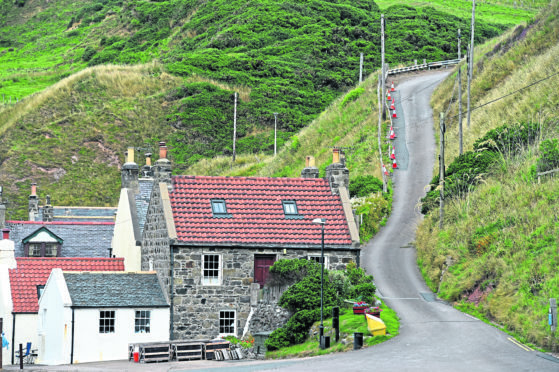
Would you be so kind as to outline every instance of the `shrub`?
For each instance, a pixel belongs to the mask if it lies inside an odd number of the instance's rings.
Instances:
[[[349,189],[350,197],[365,197],[373,193],[382,192],[383,185],[382,181],[374,176],[370,175],[364,175],[362,176],[358,176],[351,180],[349,185]]]
[[[89,46],[87,47],[86,47],[82,55],[82,60],[86,62],[90,60],[96,52],[96,50],[90,46]]]
[[[543,141],[540,145],[540,151],[541,155],[538,164],[538,170],[541,172],[554,169],[559,168],[559,139],[549,139]]]

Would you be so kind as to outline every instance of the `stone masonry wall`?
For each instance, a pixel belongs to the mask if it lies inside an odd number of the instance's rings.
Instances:
[[[173,333],[176,339],[201,339],[214,338],[219,335],[219,312],[225,310],[234,310],[236,314],[236,336],[241,338],[251,307],[251,286],[254,276],[254,254],[274,254],[277,260],[287,258],[305,258],[309,255],[315,255],[320,254],[320,249],[287,249],[285,254],[282,248],[240,248],[218,247],[195,247],[175,246],[174,265],[174,329]],[[222,281],[220,285],[202,285],[202,258],[204,254],[219,254],[222,264]],[[328,265],[330,269],[339,270],[344,269],[347,263],[357,261],[358,250],[326,250],[324,255],[328,257]],[[261,328],[268,328],[276,323],[261,316]],[[274,313],[281,317],[278,323],[284,322],[285,314],[275,308]]]
[[[170,293],[170,250],[169,239],[162,206],[159,187],[156,184],[153,188],[147,213],[144,228],[142,242],[142,247],[141,268],[145,271],[150,270],[150,260],[152,263],[152,269],[157,271],[158,274],[167,288],[167,293]]]

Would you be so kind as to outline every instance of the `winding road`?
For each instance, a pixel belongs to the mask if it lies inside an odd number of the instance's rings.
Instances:
[[[309,371],[358,371],[362,370],[391,371],[559,371],[559,361],[540,352],[531,350],[501,331],[455,309],[437,298],[425,284],[417,267],[415,250],[410,244],[414,241],[416,227],[422,218],[416,207],[419,200],[425,193],[424,188],[430,181],[434,164],[435,144],[430,97],[437,84],[449,74],[447,70],[420,74],[400,84],[397,88],[402,99],[403,116],[408,159],[407,169],[395,171],[393,211],[385,227],[362,250],[362,264],[374,277],[378,292],[387,304],[397,312],[401,320],[400,335],[382,344],[369,348],[342,354],[332,354],[286,365],[275,365],[272,370]]]

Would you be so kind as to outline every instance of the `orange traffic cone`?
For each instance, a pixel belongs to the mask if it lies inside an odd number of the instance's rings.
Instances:
[[[394,82],[392,82],[391,85],[391,91],[394,92],[395,91]]]
[[[390,94],[390,92],[391,91],[387,90],[387,99],[389,102],[392,98]]]
[[[393,118],[397,118],[396,110],[394,108],[392,116]]]
[[[390,133],[389,138],[390,140],[394,140],[396,138],[395,133],[393,129],[393,127],[390,128]]]
[[[393,169],[397,169],[398,168],[395,158],[393,161]]]
[[[394,97],[391,102],[390,108],[391,110],[395,110],[395,102]]]
[[[389,175],[389,173],[386,168],[384,164],[382,164],[382,171],[383,171],[385,175]]]
[[[389,155],[392,160],[395,160],[395,149],[396,148],[392,147],[392,151],[390,155]]]

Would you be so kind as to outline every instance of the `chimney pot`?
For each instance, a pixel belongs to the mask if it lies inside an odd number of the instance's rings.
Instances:
[[[336,163],[340,163],[340,149],[334,148],[333,151],[333,159],[332,163],[334,164]]]
[[[164,141],[159,143],[160,149],[160,159],[166,159],[167,157],[167,148]]]
[[[307,156],[306,159],[306,167],[315,167],[315,158],[312,156]]]
[[[10,229],[6,228],[5,228],[3,229],[2,230],[2,235],[4,240],[10,239],[9,238]]]
[[[151,158],[152,154],[148,152],[148,153],[145,154],[146,160],[146,164],[147,166],[151,166]]]
[[[35,183],[31,183],[31,196],[37,196],[37,184]]]
[[[134,147],[128,147],[127,154],[127,158],[126,162],[130,163],[134,163]]]

